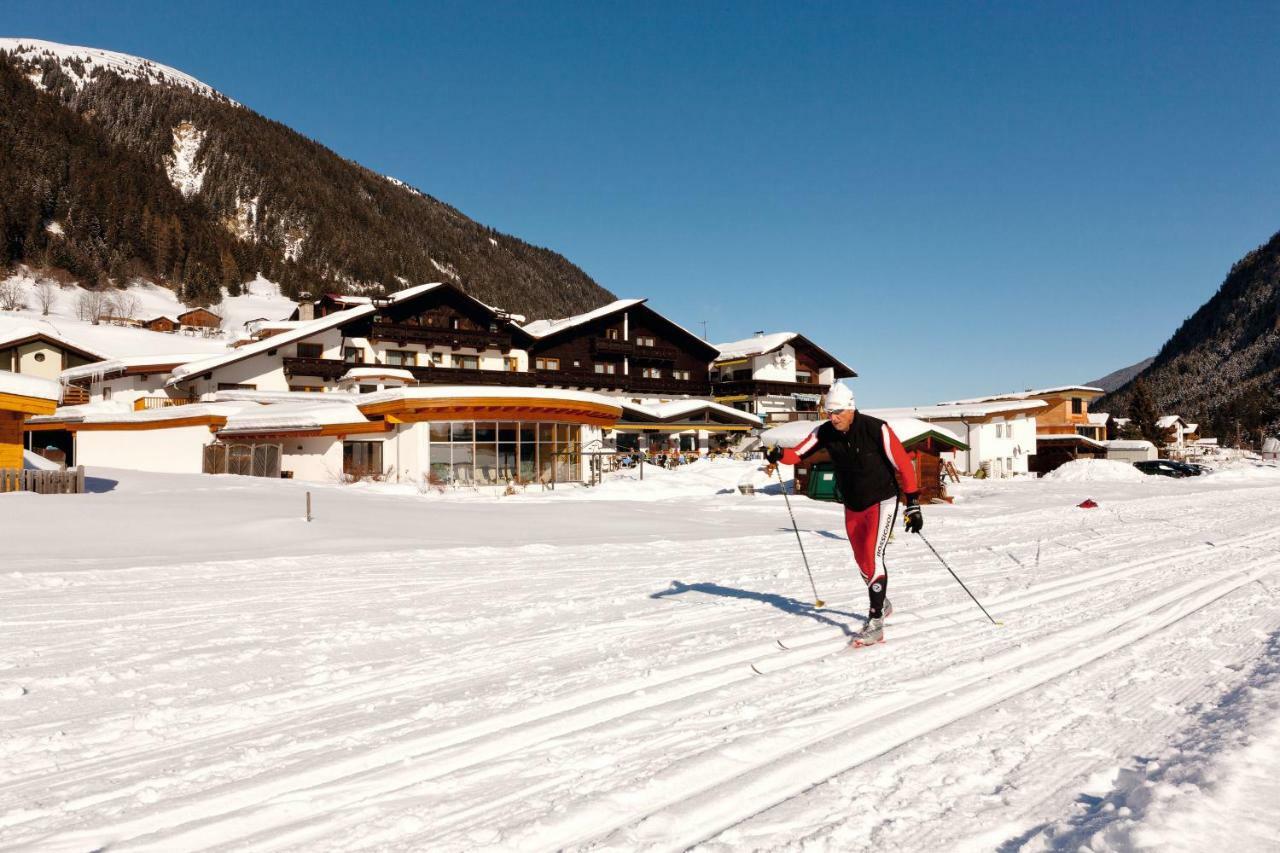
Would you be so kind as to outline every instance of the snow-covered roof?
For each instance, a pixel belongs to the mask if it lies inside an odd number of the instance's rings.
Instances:
[[[111,400],[76,406],[60,407],[55,414],[33,418],[28,422],[33,423],[57,422],[106,424],[110,423],[127,424],[161,424],[165,422],[204,417],[225,418],[248,407],[257,407],[255,403],[201,403],[135,411],[128,402]]]
[[[280,402],[243,410],[227,417],[226,425],[219,430],[219,434],[256,433],[263,432],[300,432],[316,430],[331,425],[368,423],[367,419],[360,411],[354,402],[338,398],[331,402],[310,400],[293,403]]]
[[[1105,449],[1105,444],[1101,441],[1096,440],[1078,434],[1068,433],[1062,434],[1051,434],[1037,435],[1036,439],[1037,443],[1058,443],[1062,442],[1069,443],[1080,442],[1101,449]]]
[[[1154,445],[1150,442],[1145,440],[1126,440],[1119,439],[1115,440],[1105,440],[1100,443],[1109,449],[1124,450],[1145,450],[1154,449]]]
[[[1088,423],[1092,425],[1105,426],[1110,417],[1109,413],[1099,413],[1091,412],[1087,414]]]
[[[122,373],[142,367],[154,367],[156,372],[172,370],[176,366],[195,360],[207,358],[209,353],[170,354],[166,353],[148,354],[111,358],[85,365],[66,369],[60,373],[60,380],[66,384],[78,379],[88,379],[98,382],[107,376]]]
[[[0,348],[6,348],[20,342],[39,337],[47,339],[66,348],[79,351],[81,354],[99,359],[107,358],[107,355],[72,339],[54,329],[49,324],[42,327],[31,325],[21,325],[0,332]]]
[[[349,391],[269,391],[247,390],[219,390],[201,396],[202,400],[208,402],[250,402],[259,403],[292,402],[303,400],[344,400],[359,396]]]
[[[8,371],[0,370],[0,394],[39,399],[56,402],[61,400],[61,386],[56,382],[43,378],[25,375]]]
[[[929,433],[937,435],[963,448],[965,444],[955,433],[931,423],[913,418],[884,418],[889,426],[904,444]],[[820,426],[820,422],[804,421],[793,421],[764,431],[759,438],[766,445],[776,445],[782,447],[793,447],[798,444],[814,430]]]
[[[1181,422],[1185,425],[1185,422],[1182,422],[1180,416],[1174,415],[1168,415],[1157,418],[1157,426],[1163,429],[1170,428]]]
[[[794,332],[785,331],[774,333],[757,335],[746,339],[712,345],[721,352],[716,361],[741,358],[764,354],[773,351],[795,339],[799,334]]]
[[[543,338],[572,327],[577,326],[626,309],[644,303],[645,299],[622,299],[585,313],[564,318],[544,320],[535,320],[523,326],[524,331],[536,338]]]
[[[654,405],[643,405],[624,400],[619,401],[624,413],[632,412],[661,421],[668,421],[705,411],[715,411],[751,426],[759,426],[764,422],[756,415],[715,402],[699,399],[671,401]]]
[[[1186,422],[1185,425],[1184,433],[1193,433],[1197,431],[1198,427],[1198,423],[1194,423]]]
[[[1038,389],[1029,389],[1024,391],[973,398],[948,401],[943,401],[939,405],[949,405],[975,403],[1002,400],[1020,400],[1072,391],[1090,392],[1100,395],[1106,393],[1104,389],[1090,386],[1078,385],[1069,385]]]
[[[984,403],[952,404],[944,404],[929,406],[879,408],[863,410],[868,414],[882,419],[897,418],[917,418],[923,420],[948,420],[983,419],[992,415],[1006,413],[1033,413],[1037,410],[1048,407],[1048,403],[1042,400],[1000,400]]]
[[[173,385],[197,375],[212,371],[327,330],[334,327],[372,314],[375,310],[370,304],[335,312],[324,317],[304,323],[292,330],[257,341],[222,354],[181,365],[174,369],[166,385]]]
[[[495,398],[510,399],[515,398],[557,400],[566,400],[606,406],[621,411],[620,401],[616,398],[593,393],[565,389],[497,386],[434,385],[391,389],[360,395],[358,404],[363,407],[378,404],[418,400],[432,400],[454,398]]]
[[[339,380],[340,383],[357,382],[363,379],[394,379],[409,382],[417,382],[416,378],[412,372],[401,368],[372,366],[350,368]]]

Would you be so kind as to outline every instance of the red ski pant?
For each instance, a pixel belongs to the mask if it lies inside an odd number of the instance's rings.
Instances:
[[[884,557],[893,523],[896,519],[898,499],[894,496],[860,511],[845,508],[846,531],[853,551],[854,557],[870,595],[870,616],[879,618],[887,589],[887,570]]]

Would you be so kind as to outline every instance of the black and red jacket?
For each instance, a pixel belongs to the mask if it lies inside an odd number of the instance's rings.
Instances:
[[[785,464],[793,465],[823,448],[830,455],[844,504],[851,510],[860,511],[899,494],[899,488],[909,498],[917,497],[918,491],[914,468],[901,442],[884,421],[856,411],[848,432],[842,433],[829,422],[824,422],[797,445],[784,451],[781,461]]]

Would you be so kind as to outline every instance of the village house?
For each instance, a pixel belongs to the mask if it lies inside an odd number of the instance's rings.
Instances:
[[[0,369],[0,469],[23,469],[24,423],[31,416],[53,414],[61,397],[61,388],[58,383],[40,377],[20,374]]]
[[[561,319],[533,321],[522,328],[534,338],[528,354],[538,385],[589,389],[657,402],[709,395],[708,368],[717,353],[714,347],[648,307],[643,299],[623,299],[586,313]]]
[[[1062,386],[946,402],[939,405],[956,405],[1019,400],[1038,400],[1046,403],[1045,407],[1036,412],[1036,448],[1027,461],[1028,471],[1038,474],[1048,473],[1068,461],[1079,458],[1103,458],[1106,454],[1106,448],[1101,439],[1105,437],[1105,422],[1100,424],[1089,421],[1089,403],[1106,393],[1103,389],[1079,385]]]
[[[142,323],[143,328],[158,332],[171,333],[176,331],[180,325],[177,320],[162,315],[157,317],[147,320]]]
[[[868,409],[866,413],[882,419],[913,418],[929,423],[958,437],[965,447],[957,451],[951,460],[961,474],[1006,477],[1030,472],[1029,460],[1037,452],[1037,417],[1049,404],[1039,399],[1022,400],[998,400],[976,403],[959,403],[928,406]]]
[[[222,317],[204,308],[195,308],[178,315],[177,322],[182,330],[191,331],[197,331],[209,334],[220,330],[222,323]]]
[[[856,372],[802,335],[792,332],[760,333],[751,338],[716,345],[717,355],[711,367],[712,392],[716,401],[757,415],[770,425],[796,420],[815,420],[819,418],[819,403],[831,384],[840,379],[856,377]]]

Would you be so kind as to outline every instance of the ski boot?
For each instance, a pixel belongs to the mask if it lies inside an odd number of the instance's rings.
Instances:
[[[848,644],[852,648],[862,647],[884,642],[883,617],[879,618],[868,618],[861,630],[855,633]]]

